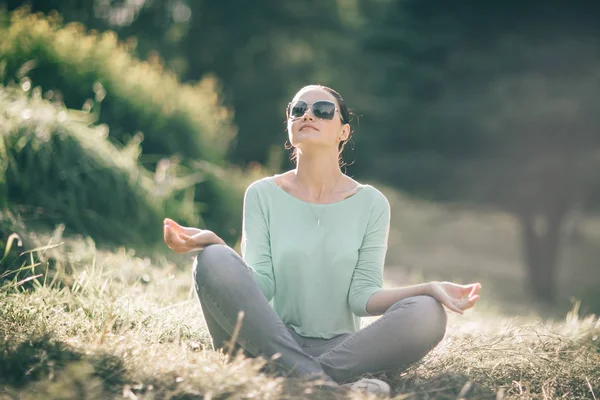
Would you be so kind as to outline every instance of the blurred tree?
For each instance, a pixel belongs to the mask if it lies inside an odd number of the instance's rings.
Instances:
[[[368,112],[372,118],[362,124],[381,133],[369,139],[368,147],[357,146],[373,159],[365,173],[382,178],[397,187],[437,200],[486,204],[506,210],[516,216],[521,224],[524,256],[532,294],[539,300],[553,302],[556,292],[556,272],[563,226],[569,211],[576,205],[584,202],[598,180],[600,169],[600,145],[598,107],[594,98],[599,82],[600,53],[596,44],[600,34],[597,18],[600,4],[580,1],[526,1],[480,2],[469,0],[450,2],[435,0],[386,1],[380,20],[372,23],[363,40],[365,54],[378,68],[367,81],[377,86],[374,91],[380,98]]]
[[[32,10],[47,13],[55,9],[68,21],[81,21],[89,28],[101,30],[109,28],[116,31],[121,39],[137,44],[136,53],[143,59],[154,59],[164,63],[184,81],[196,81],[208,74],[216,74],[222,83],[226,102],[234,107],[236,124],[240,132],[232,144],[229,157],[234,163],[267,162],[273,145],[282,150],[287,137],[285,130],[285,106],[297,89],[306,84],[315,82],[326,83],[336,74],[340,51],[334,50],[343,46],[344,35],[349,31],[348,20],[356,17],[352,12],[354,0],[334,1],[307,0],[303,2],[259,0],[250,2],[238,0],[229,2],[178,0],[66,0],[28,0]],[[26,2],[13,0],[0,0],[0,4],[12,9],[22,6]]]
[[[91,29],[95,29],[106,26],[103,21],[96,19],[94,10],[97,3],[100,3],[95,0],[30,0],[26,1],[20,0],[0,0],[0,7],[12,10],[22,7],[26,5],[30,7],[33,12],[41,12],[47,14],[54,10],[59,11],[62,17],[67,21],[76,21],[81,22]]]

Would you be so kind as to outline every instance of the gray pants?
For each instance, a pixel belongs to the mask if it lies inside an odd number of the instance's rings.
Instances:
[[[199,253],[194,262],[194,276],[195,286],[209,331],[215,349],[224,349],[232,336],[239,311],[244,310],[244,317],[235,346],[251,357],[261,356],[268,360],[279,352],[279,357],[274,357],[272,365],[286,376],[303,379],[321,379],[343,383],[357,379],[361,376],[402,369],[421,359],[437,345],[444,337],[446,325],[446,314],[441,304],[430,296],[416,296],[399,301],[393,305],[378,319],[358,332],[339,335],[330,339],[301,337],[290,327],[285,325],[259,289],[248,266],[240,256],[228,246],[215,244],[207,247]]]

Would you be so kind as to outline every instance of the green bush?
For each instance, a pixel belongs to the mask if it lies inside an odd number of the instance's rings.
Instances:
[[[114,32],[87,32],[83,25],[75,23],[64,25],[58,15],[30,14],[25,8],[0,16],[0,73],[5,86],[13,83],[37,86],[42,88],[46,96],[57,99],[73,109],[83,109],[100,122],[110,126],[110,138],[124,144],[139,131],[143,134],[142,150],[145,155],[154,156],[153,161],[163,156],[179,155],[185,158],[200,159],[223,165],[226,152],[235,134],[231,112],[222,105],[217,81],[209,76],[195,85],[181,84],[173,73],[163,69],[159,63],[141,61],[132,55],[132,48],[120,42]]]
[[[67,232],[88,235],[98,241],[125,246],[153,245],[162,240],[162,219],[167,215],[193,225],[202,224],[193,204],[193,186],[174,192],[171,179],[159,185],[150,172],[138,165],[139,150],[135,142],[123,148],[117,148],[106,139],[107,133],[103,127],[89,127],[71,118],[68,109],[58,104],[52,104],[40,98],[40,91],[35,91],[28,97],[15,88],[0,88],[0,167],[0,177],[6,198],[0,200],[10,205],[11,209],[38,224],[53,226],[64,223]]]
[[[80,24],[63,25],[57,15],[30,14],[24,9],[0,15],[0,80],[28,91],[33,87],[40,87],[45,98],[82,111],[72,117],[81,120],[83,124],[103,124],[109,126],[108,137],[118,145],[139,141],[142,154],[140,161],[149,169],[157,168],[157,175],[165,164],[170,172],[174,170],[198,177],[196,181],[183,184],[193,187],[193,193],[180,191],[178,200],[191,199],[202,220],[200,227],[208,227],[229,242],[239,239],[241,220],[241,205],[244,186],[249,180],[247,174],[234,172],[235,182],[231,180],[231,168],[224,161],[226,151],[235,134],[231,114],[221,103],[216,80],[208,77],[195,85],[182,85],[171,72],[163,70],[159,64],[140,61],[130,54],[132,49],[119,42],[113,32],[98,33],[85,31],[85,27]],[[182,212],[166,208],[168,216],[174,218]],[[6,189],[0,179],[0,207]],[[72,221],[81,225],[87,223]],[[89,220],[96,218],[91,214]]]

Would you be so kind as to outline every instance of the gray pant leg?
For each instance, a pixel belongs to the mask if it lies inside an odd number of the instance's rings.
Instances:
[[[227,351],[232,336],[224,330],[219,324],[217,320],[210,312],[205,304],[204,305],[201,300],[200,303],[205,321],[210,335],[214,350],[223,350],[223,353]],[[236,341],[233,348],[232,354],[237,354],[241,351],[247,357],[253,357],[250,353],[245,350]]]
[[[214,319],[211,323],[213,328],[217,326],[222,329],[214,329],[216,337],[212,339],[217,342],[227,340],[222,338],[224,331],[229,338],[233,333],[239,310],[245,313],[237,341],[247,352],[256,357],[261,356],[268,359],[279,352],[280,356],[274,362],[285,371],[288,376],[300,378],[317,378],[331,380],[316,360],[301,349],[284,324],[263,295],[255,281],[251,270],[234,250],[227,246],[214,244],[207,247],[199,253],[194,262],[194,278],[196,290],[204,312]]]
[[[331,349],[317,357],[327,374],[340,383],[359,378],[362,374],[372,374],[404,368],[421,359],[428,353],[441,341],[445,334],[447,317],[442,305],[436,300],[429,296],[415,296],[397,302],[377,320],[352,335]]]

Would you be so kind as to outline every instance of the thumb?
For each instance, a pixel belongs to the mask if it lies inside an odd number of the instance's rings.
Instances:
[[[468,298],[470,299],[463,300],[456,302],[456,306],[460,308],[461,310],[465,310],[471,308],[475,305],[475,303],[479,298],[478,294],[475,296]]]

